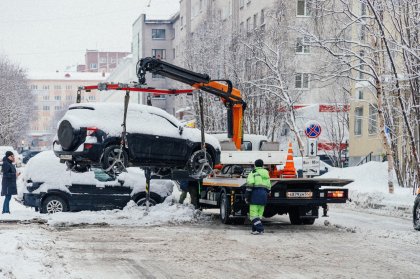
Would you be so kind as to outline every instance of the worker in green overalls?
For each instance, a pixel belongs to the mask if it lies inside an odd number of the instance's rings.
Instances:
[[[266,169],[263,168],[264,164],[263,160],[259,159],[254,162],[255,168],[248,176],[247,179],[246,199],[249,203],[249,216],[252,223],[252,234],[262,234],[264,230],[261,220],[263,215],[265,206],[267,202],[268,193],[271,189],[271,185],[269,173]]]

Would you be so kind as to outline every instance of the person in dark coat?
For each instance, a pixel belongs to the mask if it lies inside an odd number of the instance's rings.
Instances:
[[[198,193],[199,185],[197,181],[180,181],[179,183],[182,192],[180,198],[179,203],[183,204],[188,192],[190,194],[191,202],[191,203],[197,210],[198,206]]]
[[[7,151],[3,160],[2,171],[3,175],[2,180],[2,185],[1,196],[5,196],[2,213],[10,213],[9,204],[12,196],[17,194],[16,178],[21,174],[16,171],[16,167],[12,164],[15,160],[13,152]]]

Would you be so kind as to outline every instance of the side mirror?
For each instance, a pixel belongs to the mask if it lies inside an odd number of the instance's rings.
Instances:
[[[183,131],[184,128],[181,126],[178,127],[179,130],[179,134],[182,135]]]

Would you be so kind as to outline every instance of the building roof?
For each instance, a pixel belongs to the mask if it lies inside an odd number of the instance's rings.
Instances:
[[[33,72],[28,74],[28,79],[31,80],[59,80],[66,81],[64,80],[77,81],[87,81],[85,80],[100,81],[105,80],[109,75],[109,73],[105,73],[103,77],[103,73],[99,72],[59,72],[39,73],[35,73]]]

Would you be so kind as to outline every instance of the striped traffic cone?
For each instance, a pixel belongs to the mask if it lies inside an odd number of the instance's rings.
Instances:
[[[282,178],[295,178],[297,177],[293,159],[293,155],[292,144],[293,143],[289,142],[288,154],[287,156],[286,163],[282,172]]]

